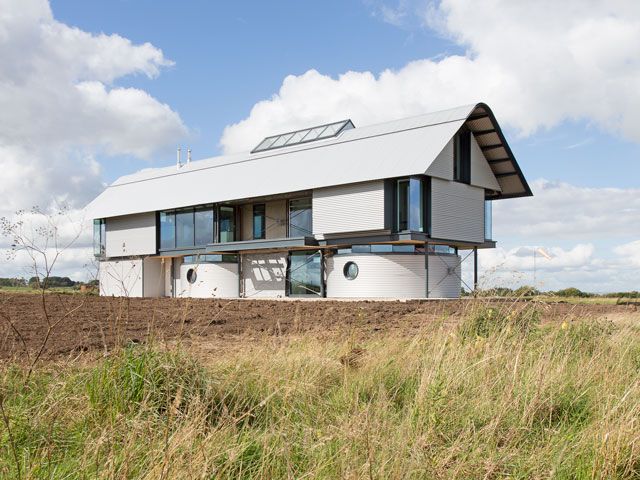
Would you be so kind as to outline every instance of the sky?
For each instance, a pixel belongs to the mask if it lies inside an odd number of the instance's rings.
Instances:
[[[57,274],[84,278],[91,255],[91,234],[81,208],[117,177],[145,168],[174,164],[176,147],[192,148],[194,160],[253,148],[264,136],[350,117],[357,127],[480,101],[490,104],[534,193],[534,197],[494,202],[493,233],[499,247],[479,253],[483,286],[533,284],[533,251],[541,246],[551,257],[537,256],[535,277],[538,288],[554,290],[571,286],[594,292],[640,289],[640,31],[640,3],[632,0],[515,2],[507,0],[360,0],[311,2],[99,0],[0,0],[0,216],[15,218],[13,212],[36,205],[45,210],[59,204],[69,205],[72,222],[61,234],[72,239],[80,225],[86,228],[59,261]],[[24,257],[0,259],[0,276],[24,274]],[[11,240],[0,238],[0,249],[7,251]],[[470,259],[463,265],[468,279]]]

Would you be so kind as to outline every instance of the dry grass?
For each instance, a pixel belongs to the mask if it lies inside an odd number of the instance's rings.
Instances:
[[[202,358],[178,346],[148,345],[120,349],[92,366],[42,366],[23,387],[24,370],[7,365],[2,372],[2,397],[7,419],[0,434],[0,478],[116,478],[640,478],[640,330],[631,317],[610,322],[589,320],[539,326],[535,307],[502,311],[478,305],[460,325],[433,323],[413,338],[391,335],[361,340],[348,332],[328,338],[305,335],[266,340],[215,358]]]

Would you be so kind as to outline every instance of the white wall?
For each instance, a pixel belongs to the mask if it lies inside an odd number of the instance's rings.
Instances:
[[[164,276],[163,259],[152,257],[148,257],[143,259],[143,293],[145,297],[159,297],[164,296],[165,285],[164,282]]]
[[[431,234],[433,238],[474,242],[480,243],[484,241],[484,198],[485,192],[483,188],[472,186],[457,182],[433,178],[431,184],[431,197],[432,201],[431,214]]]
[[[244,296],[247,298],[263,298],[284,297],[286,290],[286,275],[287,257],[286,253],[265,254],[242,254],[242,269]]]
[[[399,254],[346,254],[326,257],[327,298],[426,298],[426,278],[425,257],[421,255]],[[460,290],[459,267],[454,267],[460,260],[455,256],[445,256],[429,255],[429,266],[430,298],[458,298]],[[350,261],[356,262],[359,270],[358,276],[352,280],[346,279],[343,273],[344,265]]]
[[[327,297],[332,298],[348,297],[359,298],[420,298],[426,296],[426,282],[424,257],[419,255],[385,254],[354,254],[350,255],[337,255],[326,258],[327,292]],[[359,270],[358,276],[353,280],[349,280],[344,277],[343,270],[345,264],[350,261],[356,262]]]
[[[143,296],[142,259],[135,259],[133,260],[121,260],[101,261],[99,264],[99,270],[98,277],[99,281],[100,295],[105,296],[114,296],[139,297]]]
[[[501,188],[494,174],[474,136],[472,134],[471,138],[470,167],[471,165],[470,178],[471,185],[478,186],[488,189],[499,191],[501,191]]]
[[[380,230],[384,229],[384,181],[365,182],[313,190],[313,233],[317,235],[346,232]]]
[[[180,288],[178,296],[185,297],[210,298],[237,298],[239,295],[239,288],[238,267],[237,263],[203,263],[199,264],[182,264],[180,267]],[[192,284],[187,281],[187,273],[190,269],[194,269],[196,273],[196,281]]]
[[[428,269],[429,271],[429,282],[428,286],[429,292],[429,298],[458,298],[460,295],[461,285],[461,257],[453,255],[429,255]]]
[[[427,169],[425,173],[427,175],[448,180],[453,180],[454,148],[454,143],[452,138]]]
[[[115,257],[156,254],[156,216],[155,212],[149,212],[147,213],[138,214],[116,217],[111,217],[106,219],[106,255],[108,258]]]

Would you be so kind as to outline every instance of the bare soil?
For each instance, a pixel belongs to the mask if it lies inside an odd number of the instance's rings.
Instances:
[[[456,300],[371,301],[299,300],[149,299],[103,297],[79,295],[50,294],[45,296],[48,321],[43,312],[41,296],[30,294],[0,294],[0,360],[33,358],[44,342],[49,324],[53,325],[41,359],[53,359],[88,352],[105,352],[115,345],[131,342],[145,342],[152,338],[170,343],[180,340],[212,354],[220,354],[257,339],[274,338],[309,333],[319,336],[353,335],[359,338],[380,335],[414,335],[436,321],[455,322],[480,303],[490,303],[498,308],[523,308],[526,302],[506,302],[464,299]],[[573,305],[565,303],[535,303],[543,322],[560,321],[586,317],[611,318],[630,315],[640,317],[636,305]]]

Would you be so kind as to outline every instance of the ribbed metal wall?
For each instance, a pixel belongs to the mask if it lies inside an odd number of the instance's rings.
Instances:
[[[142,259],[113,260],[100,262],[98,275],[100,295],[105,296],[141,297],[143,294]]]
[[[248,254],[242,256],[242,272],[244,293],[244,297],[249,298],[265,298],[284,297],[286,286],[286,274],[287,258],[286,254],[280,253],[273,254]]]
[[[156,254],[156,215],[154,211],[146,213],[107,218],[106,221],[106,255],[108,258],[115,257]]]
[[[379,230],[384,229],[384,181],[374,181],[313,190],[313,234],[325,234],[347,232]]]
[[[346,297],[361,298],[418,298],[426,296],[426,275],[424,256],[414,255],[373,254],[352,254],[328,257],[326,261],[327,281],[327,297],[334,298]],[[353,280],[348,280],[343,273],[344,265],[350,261],[355,262],[359,270],[358,276]]]
[[[449,180],[453,180],[454,150],[454,145],[453,140],[450,140],[439,155],[434,160],[428,168],[425,173],[430,176],[436,177]]]
[[[426,298],[426,278],[425,259],[423,255],[396,254],[346,254],[326,257],[327,298]],[[458,256],[444,256],[430,255],[429,264],[430,298],[458,298],[460,290],[459,268],[455,265],[460,262]],[[355,262],[359,270],[358,276],[352,280],[345,278],[343,271],[345,264],[350,261]]]
[[[429,298],[457,298],[460,296],[461,284],[461,274],[460,257],[453,255],[430,255],[428,264],[429,274],[429,282],[428,286],[429,292]]]
[[[499,191],[501,188],[495,176],[474,136],[472,136],[471,141],[470,164],[471,162],[471,185],[478,186],[489,189]]]
[[[177,296],[183,297],[206,298],[234,298],[239,296],[238,263],[203,263],[201,264],[182,264],[180,267],[180,289]],[[187,281],[187,271],[192,268],[195,270],[197,276],[196,281],[192,284]]]
[[[457,182],[433,178],[431,186],[432,190],[432,211],[432,230],[431,234],[433,238],[456,240],[480,243],[484,241],[484,189]]]

